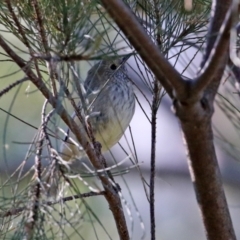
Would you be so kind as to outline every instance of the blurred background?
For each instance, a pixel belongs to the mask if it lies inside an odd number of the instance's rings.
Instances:
[[[171,108],[173,102],[162,92],[163,97],[159,109],[157,118],[156,181],[156,206],[157,240],[193,240],[201,240],[206,238],[192,183],[188,171],[186,151],[182,138],[181,128]],[[36,134],[41,122],[41,114],[44,98],[32,83],[25,81],[1,97],[0,104],[0,183],[0,211],[4,211],[10,207],[10,202],[16,197],[17,206],[22,206],[29,196],[29,182],[32,176],[34,163],[34,146]],[[150,239],[149,204],[146,195],[148,188],[144,181],[149,182],[151,143],[151,126],[147,118],[151,119],[151,109],[149,104],[152,100],[151,89],[143,79],[148,79],[150,87],[152,80],[151,75],[147,75],[146,67],[138,57],[131,57],[128,61],[129,74],[135,85],[136,97],[140,103],[137,107],[131,126],[126,132],[120,143],[128,153],[128,158],[119,168],[115,167],[113,172],[118,174],[116,181],[121,186],[123,203],[129,228],[133,239]],[[240,200],[239,131],[240,124],[239,111],[239,96],[236,86],[236,80],[231,74],[230,69],[226,69],[216,100],[213,122],[216,149],[228,202],[237,237],[240,238]],[[57,205],[49,209],[45,209],[47,215],[46,219],[53,225],[49,227],[47,239],[51,235],[54,224],[63,226],[60,236],[64,239],[97,239],[96,235],[101,239],[118,239],[114,221],[106,202],[101,195],[83,200],[77,200]],[[201,60],[203,48],[203,42],[198,47],[187,47],[183,52],[182,47],[175,46],[169,50],[168,59],[185,78],[194,78]],[[24,75],[14,63],[5,61],[6,57],[1,53],[0,78],[0,91],[11,85],[14,81],[22,79]],[[14,35],[7,32],[5,27],[1,25],[0,32],[15,48],[17,53],[26,60],[30,59],[25,47]],[[26,216],[17,215],[7,220],[1,220],[0,225],[8,226],[8,232],[5,233],[4,238],[16,236],[15,229],[22,225]],[[126,155],[120,146],[116,144],[110,152],[105,154],[110,166],[124,159]],[[130,48],[122,38],[121,33],[112,30],[107,36],[114,40],[116,49],[125,49],[122,53],[131,52]],[[93,65],[94,61],[80,62],[79,71],[82,80],[85,79],[88,69]],[[191,35],[191,40],[195,37],[197,41],[204,38],[206,31],[207,24]],[[74,180],[81,192],[89,192],[89,186],[78,179]],[[88,176],[84,179],[91,186],[96,187],[95,179]],[[56,117],[54,124],[66,129],[63,123]],[[138,167],[131,162],[131,158],[138,162]],[[56,148],[60,143],[57,139],[54,143]],[[61,217],[60,212],[65,212],[65,218]],[[67,109],[72,112],[70,105],[66,104]],[[66,189],[66,196],[72,192]],[[2,204],[7,200],[8,204]],[[13,173],[18,169],[17,174]],[[166,19],[164,23],[167,27]],[[72,88],[72,93],[76,94]],[[47,161],[47,151],[45,156]],[[47,80],[47,72],[45,74]],[[18,198],[21,194],[22,198]]]

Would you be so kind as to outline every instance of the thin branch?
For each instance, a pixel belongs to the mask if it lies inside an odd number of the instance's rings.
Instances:
[[[151,240],[155,240],[156,238],[156,234],[155,209],[155,187],[156,165],[156,150],[157,132],[156,134],[157,128],[157,114],[160,102],[161,96],[160,96],[162,85],[160,84],[161,80],[157,80],[155,76],[154,83],[153,92],[153,96],[151,110],[152,114],[151,119],[151,157],[150,178],[150,188],[149,192],[150,206],[150,214],[151,236]],[[155,40],[157,45],[159,49],[162,49],[161,31],[160,16],[161,16],[159,10],[158,4],[156,0],[154,0],[153,2],[154,12],[156,21],[157,31],[156,29]]]
[[[16,81],[17,82],[15,82],[11,84],[7,87],[0,91],[0,98],[7,93],[13,88],[18,85],[23,83],[24,82],[29,80],[29,78],[27,77],[25,77],[21,79]]]
[[[38,1],[34,0],[31,1],[31,2],[35,11],[36,15],[37,28],[40,33],[41,39],[42,44],[46,53],[49,57],[50,53],[47,38],[45,29],[44,28],[44,23],[42,14]],[[51,64],[47,64],[48,69],[52,88],[52,90],[54,97],[57,97],[57,88],[54,76],[54,71],[52,67],[52,62],[49,63]]]
[[[231,13],[232,11],[230,6],[229,9],[226,15],[221,27],[214,45],[209,55],[208,59],[195,80],[192,85],[191,94],[196,96],[196,94],[201,93],[208,85],[212,80],[219,68],[219,66],[225,65],[226,59],[226,53],[228,48],[229,38],[229,32],[231,25]]]
[[[94,60],[113,59],[117,58],[116,57],[116,55],[108,56],[104,55],[94,55],[94,52],[87,54],[74,54],[62,55],[57,52],[54,52],[52,49],[52,51],[55,55],[53,56],[40,53],[34,53],[30,55],[35,59],[39,59],[44,60],[48,62],[62,62],[60,61],[69,62],[80,61],[85,60],[83,61]],[[126,59],[125,61],[133,55],[135,54],[133,53],[129,53],[131,54],[118,55],[117,57],[119,58],[121,57]]]
[[[219,0],[214,0],[212,3],[212,8],[211,13],[212,11],[211,22],[209,28],[206,49],[205,54],[202,60],[201,64],[201,68],[204,68],[203,67],[208,60],[214,45],[219,34],[219,31],[229,10],[232,3],[232,0],[227,0],[223,1]],[[216,94],[218,88],[228,59],[228,55],[229,37],[226,33],[222,40],[223,41],[221,45],[223,49],[221,50],[222,54],[221,58],[221,62],[219,62],[220,66],[218,67],[218,71],[213,74],[212,75],[210,71],[210,76],[212,77],[211,81],[208,86],[205,92],[206,93],[207,93],[209,99],[213,100]]]
[[[126,5],[123,1],[115,0],[100,0],[108,12],[126,36],[135,49],[139,54],[148,66],[153,72],[158,80],[160,81],[164,88],[171,98],[173,98],[173,89],[177,94],[181,95],[185,90],[185,83],[178,72],[176,70],[165,58],[161,53],[159,49],[147,34],[137,19],[131,11]]]
[[[63,61],[65,62],[69,62],[85,60],[85,61],[90,60],[101,60],[105,57],[100,55],[99,56],[95,56],[92,54],[82,55],[84,54],[77,54],[65,55],[61,55],[58,53],[57,52],[55,56],[46,55],[46,54],[37,53],[33,53],[32,56],[32,57],[36,59],[41,59],[50,62],[50,61],[57,62]],[[118,57],[120,57],[119,55]]]
[[[20,34],[22,38],[22,40],[21,38],[23,44],[24,44],[30,51],[31,47],[26,36],[24,31],[22,27],[18,17],[16,15],[12,6],[11,0],[5,0],[6,3],[9,11],[16,26],[18,31]]]
[[[41,190],[42,190],[41,186],[42,170],[42,155],[44,140],[44,133],[43,129],[45,124],[45,113],[47,104],[47,100],[45,100],[42,111],[42,123],[41,130],[39,134],[39,139],[37,142],[37,149],[36,153],[34,169],[35,169],[35,174],[37,181],[36,185],[34,186],[34,190],[32,193],[32,197],[29,214],[29,218],[27,222],[25,224],[25,229],[27,237],[27,239],[32,239],[36,225],[37,220],[38,222],[39,212],[39,203],[41,195]]]
[[[151,235],[151,240],[155,240],[156,238],[155,225],[156,225],[155,220],[155,182],[156,166],[155,168],[156,160],[156,146],[157,136],[156,132],[157,124],[157,114],[159,106],[160,98],[161,85],[157,79],[155,79],[154,82],[154,87],[152,104],[152,108],[151,129],[151,160],[150,181],[150,215]]]
[[[43,15],[42,17],[43,12],[42,14],[39,4],[39,2],[35,0],[32,0],[31,2],[35,11],[36,15],[36,21],[38,25],[37,28],[38,26],[38,31],[40,32],[41,40],[42,43],[45,51],[48,55],[49,53],[49,48],[46,34],[44,26]]]
[[[230,33],[230,58],[233,64],[239,68],[240,66],[240,59],[238,55],[237,47],[236,47],[238,35],[239,33],[239,8],[239,1],[237,0],[233,0],[232,7],[232,27]]]
[[[23,43],[28,49],[31,55],[33,54],[33,50],[30,45],[27,37],[26,36],[25,32],[20,22],[18,17],[16,15],[12,6],[12,4],[11,0],[5,0],[6,3],[9,11],[10,12],[16,26],[17,26],[18,32],[19,32]],[[36,61],[35,59],[34,62],[35,69],[39,78],[41,77],[41,75],[40,70]]]
[[[63,203],[77,199],[79,199],[96,196],[103,195],[104,195],[104,191],[99,191],[101,192],[91,192],[80,194],[75,195],[62,198],[56,201],[48,201],[44,203],[43,202],[43,206],[45,204],[48,206],[52,206],[56,204]],[[0,212],[0,218],[2,218],[17,215],[26,210],[28,208],[25,206],[23,207],[17,208],[8,210],[3,212]]]

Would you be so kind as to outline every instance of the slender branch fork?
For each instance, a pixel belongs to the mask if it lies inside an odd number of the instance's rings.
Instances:
[[[225,67],[228,56],[229,36],[229,31],[231,24],[231,0],[226,1],[216,0],[212,2],[212,16],[208,36],[206,52],[202,62],[202,69],[195,79],[188,81],[184,81],[179,74],[164,57],[141,26],[134,15],[122,0],[101,0],[103,5],[136,50],[161,83],[171,98],[174,99],[174,105],[176,110],[176,114],[180,121],[188,150],[189,161],[188,162],[192,180],[194,184],[197,199],[202,215],[208,239],[213,240],[232,240],[236,239],[223,189],[222,183],[213,141],[213,135],[211,121],[213,110],[213,101]]]

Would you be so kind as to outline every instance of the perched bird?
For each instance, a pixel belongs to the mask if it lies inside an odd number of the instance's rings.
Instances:
[[[113,60],[103,60],[94,65],[88,72],[84,85],[86,92],[84,96],[87,100],[88,104],[87,105],[88,110],[87,115],[91,125],[94,137],[102,146],[102,152],[110,150],[120,139],[129,125],[135,111],[135,98],[132,84],[128,76],[127,70],[123,58],[119,59]],[[70,141],[69,137],[74,139],[74,135],[70,132],[62,145],[61,154],[63,160],[68,161],[74,159],[80,159],[86,155],[82,148]],[[85,130],[75,113],[73,118],[83,131]],[[83,107],[82,103],[79,103],[80,111],[82,111]]]
[[[105,152],[111,149],[120,139],[129,125],[135,111],[135,98],[132,84],[128,76],[127,70],[123,58],[115,60],[103,60],[94,65],[88,72],[87,77],[84,83],[85,92],[84,96],[85,100],[85,111],[84,109],[84,105],[80,100],[79,107],[80,113],[88,119],[91,125],[93,134],[95,138],[102,146],[102,152]],[[73,172],[78,172],[79,164],[73,164],[87,156],[84,149],[78,144],[74,135],[70,130],[66,138],[61,147],[60,156],[68,166]],[[42,186],[44,195],[49,199],[56,199],[57,196],[61,189],[60,185],[61,175],[56,165],[53,163],[51,169],[47,168],[42,174]],[[73,117],[75,121],[79,126],[81,131],[84,133],[85,129],[74,112]]]

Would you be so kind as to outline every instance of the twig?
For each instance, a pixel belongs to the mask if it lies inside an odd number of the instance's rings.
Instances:
[[[45,113],[48,100],[45,100],[42,111],[42,126],[39,135],[39,141],[37,141],[37,148],[35,160],[35,167],[34,165],[36,179],[37,181],[33,191],[32,198],[30,206],[29,218],[25,223],[25,227],[26,235],[27,239],[32,239],[34,233],[34,229],[38,220],[39,200],[40,202],[41,192],[42,188],[41,188],[42,168],[42,155],[44,140],[44,133],[43,129],[45,124]]]
[[[195,95],[195,96],[200,93],[207,87],[209,83],[211,83],[212,79],[217,71],[223,64],[225,65],[226,60],[226,56],[225,56],[227,48],[228,48],[229,37],[229,32],[231,25],[231,7],[230,7],[226,15],[221,27],[214,45],[213,46],[208,58],[203,67],[194,81],[192,85],[191,91],[191,95]]]
[[[11,89],[20,84],[24,82],[29,80],[29,78],[27,77],[25,77],[21,79],[16,81],[17,82],[15,82],[11,84],[7,87],[0,91],[0,98],[5,94],[11,90]]]
[[[46,204],[47,206],[51,206],[59,203],[63,203],[77,199],[79,199],[96,196],[103,195],[104,195],[104,191],[99,191],[101,192],[90,192],[81,194],[77,194],[75,195],[62,198],[56,201],[48,201],[42,204]],[[26,210],[28,208],[25,206],[23,207],[17,208],[5,211],[6,212],[0,212],[0,218],[2,218],[16,215]]]
[[[150,200],[150,214],[151,236],[151,240],[155,240],[156,238],[156,232],[155,227],[156,229],[155,214],[155,186],[156,164],[156,150],[157,132],[156,134],[157,126],[157,114],[160,102],[161,97],[160,96],[162,85],[159,83],[163,81],[164,76],[161,77],[161,79],[157,80],[155,75],[153,86],[153,96],[151,109],[152,114],[151,119],[151,150],[150,183],[150,192],[149,196]],[[161,30],[161,23],[160,25],[161,16],[159,10],[158,2],[155,0],[153,2],[154,12],[156,21],[157,31],[156,29],[155,40],[157,45],[159,49],[162,49]]]

